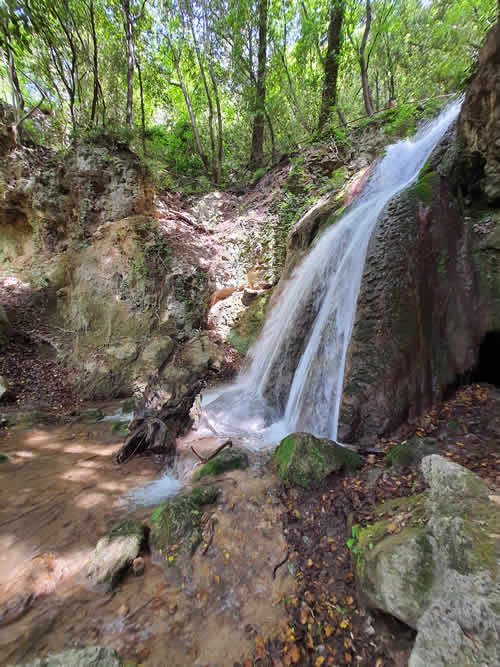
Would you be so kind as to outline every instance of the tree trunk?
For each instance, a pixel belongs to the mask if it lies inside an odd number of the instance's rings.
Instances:
[[[370,31],[372,18],[370,0],[366,0],[366,22],[360,49],[359,54],[359,60],[363,97],[367,116],[373,116],[374,111],[368,77],[368,69],[366,59],[366,47]]]
[[[175,67],[181,89],[183,94],[190,119],[196,146],[201,159],[208,176],[210,177],[210,168],[208,159],[202,147],[196,120],[187,89],[186,89],[180,68],[179,59],[176,53],[169,35],[167,34],[166,38],[173,57]]]
[[[89,5],[89,10],[91,33],[93,48],[93,93],[90,122],[93,125],[96,119],[97,108],[100,86],[98,72],[98,47],[95,23],[94,6],[94,1],[90,0]]]
[[[328,30],[328,38],[327,51],[324,60],[324,79],[321,105],[318,124],[318,132],[322,131],[329,117],[331,110],[335,107],[337,99],[337,83],[339,67],[340,53],[342,32],[345,8],[344,0],[332,0]]]
[[[209,88],[202,57],[198,44],[195,30],[191,4],[188,1],[188,9],[190,22],[190,26],[196,55],[204,88],[208,106],[208,120],[210,144],[211,156],[211,169],[213,181],[217,184],[219,181],[218,177],[217,158],[213,125],[213,105],[211,93]]]
[[[146,155],[146,143],[145,120],[145,113],[143,88],[142,73],[139,60],[136,54],[135,59],[137,69],[139,85],[140,96],[141,118],[141,138],[143,153],[143,155]]]
[[[4,32],[4,45],[6,56],[8,77],[12,88],[13,100],[13,104],[15,111],[16,124],[19,120],[22,112],[24,110],[25,104],[20,85],[15,64],[14,55],[8,34]]]
[[[132,128],[133,94],[133,80],[135,57],[135,50],[134,45],[132,20],[130,10],[130,0],[122,0],[123,21],[127,44],[127,94],[126,117],[126,125],[128,128]]]
[[[263,163],[263,152],[265,121],[266,72],[267,56],[267,28],[268,0],[259,0],[259,35],[257,76],[255,90],[254,118],[253,123],[250,163],[250,169],[256,169],[262,167]]]
[[[223,126],[220,99],[218,91],[218,87],[212,65],[209,62],[209,72],[213,87],[216,105],[218,133],[217,142],[217,182],[220,183],[222,179],[223,148]]]

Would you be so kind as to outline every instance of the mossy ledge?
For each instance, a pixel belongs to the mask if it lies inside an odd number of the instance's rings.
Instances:
[[[299,486],[305,488],[317,488],[328,475],[343,469],[350,470],[358,468],[362,463],[359,454],[328,439],[321,439],[307,433],[294,433],[283,439],[273,455],[271,462],[283,483],[288,487]]]
[[[174,564],[178,554],[192,555],[201,541],[201,532],[200,527],[201,523],[202,507],[216,502],[218,491],[215,486],[200,488],[195,488],[191,493],[170,499],[154,511],[152,516],[151,543],[152,548],[170,565]]]

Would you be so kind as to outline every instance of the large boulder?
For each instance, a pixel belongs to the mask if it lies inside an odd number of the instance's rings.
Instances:
[[[288,487],[299,486],[305,488],[317,488],[328,475],[343,468],[352,469],[359,467],[361,460],[357,453],[330,440],[317,438],[309,433],[293,433],[283,439],[275,451],[272,458],[272,464],[276,469],[281,480]]]
[[[370,606],[390,614],[417,630],[417,637],[408,667],[442,666],[467,667],[499,664],[500,614],[500,582],[498,577],[500,560],[500,506],[491,500],[488,489],[478,477],[466,469],[438,455],[423,458],[422,470],[429,488],[427,493],[415,497],[398,499],[375,509],[375,513],[385,518],[356,532],[356,568],[361,590]]]
[[[88,647],[83,649],[73,649],[55,654],[50,654],[43,658],[38,658],[32,662],[22,665],[10,666],[13,667],[121,667],[122,663],[118,655],[114,649],[99,647]]]
[[[100,539],[97,545],[84,569],[85,576],[90,586],[94,588],[101,588],[105,590],[111,590],[119,581],[124,572],[131,564],[134,559],[139,555],[145,535],[145,527],[137,520],[127,520],[113,527],[108,535]]]

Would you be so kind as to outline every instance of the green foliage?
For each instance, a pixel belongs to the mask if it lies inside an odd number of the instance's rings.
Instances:
[[[244,181],[257,182],[266,167],[253,171],[248,166],[253,122],[256,116],[256,55],[259,30],[258,0],[210,0],[204,3],[165,1],[155,3],[130,2],[135,61],[133,71],[132,124],[126,124],[128,56],[121,3],[114,0],[36,0],[2,0],[0,7],[0,44],[3,53],[0,95],[15,106],[14,117],[40,106],[25,122],[26,137],[55,148],[66,148],[76,141],[87,141],[109,146],[129,146],[142,156],[158,186],[200,193],[217,183],[232,185]],[[497,17],[497,0],[403,0],[393,3],[371,0],[372,23],[366,39],[367,82],[376,115],[388,113],[388,133],[399,137],[411,132],[422,113],[420,101],[462,91],[477,63],[480,46]],[[293,0],[283,4],[270,2],[267,17],[267,41],[264,164],[303,145],[315,133],[323,90],[325,43],[331,3],[326,0]],[[348,123],[348,130],[332,112],[323,134],[341,148],[353,141],[352,124],[366,113],[360,82],[360,60],[363,36],[367,22],[366,3],[354,0],[345,4],[344,33],[340,49],[337,106]],[[11,83],[18,77],[19,91]]]
[[[254,173],[251,179],[251,184],[255,184],[265,175],[267,171],[266,168],[261,168],[257,169]]]

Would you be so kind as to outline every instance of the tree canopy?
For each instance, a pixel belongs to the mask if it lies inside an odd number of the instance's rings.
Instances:
[[[106,137],[126,143],[142,155],[167,186],[171,178],[190,178],[209,185],[248,179],[300,143],[323,136],[339,136],[352,121],[395,106],[404,108],[430,98],[462,92],[473,69],[485,34],[497,19],[497,0],[0,0],[1,95],[13,110],[15,130],[25,125],[39,143],[64,148],[83,136]]]

